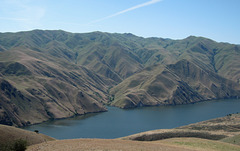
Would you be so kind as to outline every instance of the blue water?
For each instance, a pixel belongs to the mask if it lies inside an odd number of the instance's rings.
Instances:
[[[225,99],[221,100],[216,100],[203,102],[194,104],[173,106],[146,107],[133,109],[121,109],[114,107],[108,107],[108,112],[87,114],[87,115],[77,117],[68,119],[52,121],[40,124],[27,127],[23,128],[32,131],[37,130],[41,133],[45,134],[58,139],[88,138],[116,138],[125,136],[145,131],[157,129],[166,129],[173,128],[197,122],[219,117],[225,116],[228,114],[233,113],[240,112],[240,99]]]

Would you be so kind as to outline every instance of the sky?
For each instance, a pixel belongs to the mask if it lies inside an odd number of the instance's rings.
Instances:
[[[77,33],[83,33],[97,31],[116,33],[131,33],[143,37],[156,37],[176,39],[183,39],[191,35],[196,36],[200,36],[212,39],[218,42],[226,42],[236,44],[240,44],[240,0],[0,0],[0,32],[10,32],[27,31],[36,29],[51,30],[62,30]]]

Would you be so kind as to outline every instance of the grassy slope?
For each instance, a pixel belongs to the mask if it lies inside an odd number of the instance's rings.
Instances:
[[[191,124],[187,126],[180,127],[179,129],[186,129],[197,130],[210,131],[214,132],[225,133],[228,137],[220,140],[228,143],[240,145],[240,114],[229,114],[229,115],[224,117],[206,121],[200,122],[195,124]]]
[[[45,135],[39,133],[39,134],[21,129],[10,126],[2,125],[0,125],[0,146],[11,142],[15,140],[21,139],[26,140],[27,140],[28,145],[31,145],[40,143],[48,141],[52,141],[55,140],[55,139]]]
[[[240,124],[239,126],[240,120],[240,115],[239,113],[237,114],[230,114],[224,117],[222,117],[205,121],[192,124],[185,126],[180,127],[177,129],[186,129],[199,130],[214,131],[225,132],[230,134],[231,135],[238,135],[236,134],[240,132]]]
[[[223,117],[205,121],[188,125],[180,127],[174,129],[170,129],[162,130],[163,129],[151,131],[136,134],[122,138],[122,139],[139,140],[143,141],[148,140],[159,140],[168,138],[181,137],[192,137],[205,138],[213,140],[227,140],[231,138],[231,137],[235,137],[237,138],[240,133],[240,129],[239,125],[240,121],[240,114],[230,114],[230,115]],[[238,142],[237,142],[235,139],[235,143],[240,143]]]
[[[225,142],[233,144],[240,145],[240,134],[238,135],[237,135],[230,137],[225,138],[220,141]]]
[[[139,150],[146,151],[144,150],[153,151],[170,151],[168,150],[175,151],[207,151],[205,150],[212,151],[238,151],[240,148],[240,146],[238,146],[226,143],[221,142],[202,139],[192,138],[191,139],[185,138],[181,138],[177,139],[170,139],[158,141],[144,142],[133,141],[125,140],[118,140],[90,139],[85,139],[65,140],[53,141],[51,142],[39,144],[31,146],[26,150],[29,151],[34,151],[37,149],[40,151],[46,151],[50,150],[55,151],[62,150],[67,151],[90,150],[103,150],[126,151],[132,151]]]
[[[31,146],[26,150],[29,151],[34,151],[37,149],[40,151],[50,151],[48,150],[57,151],[61,150],[64,151],[80,151],[78,150],[85,151],[90,150],[94,151],[96,150],[101,151],[105,150],[112,151],[134,151],[138,150],[161,151],[165,151],[169,150],[174,151],[192,151],[192,149],[185,148],[180,146],[180,147],[159,142],[139,142],[133,141],[119,140],[115,140],[107,139],[109,140],[99,139],[75,139],[73,140],[62,140],[45,143],[35,145]]]
[[[219,141],[215,141],[203,139],[197,138],[171,138],[173,139],[168,139],[160,141],[160,142],[165,144],[172,145],[180,147],[185,147],[189,149],[204,151],[236,151],[240,150],[240,146],[234,145],[228,143],[224,143]]]

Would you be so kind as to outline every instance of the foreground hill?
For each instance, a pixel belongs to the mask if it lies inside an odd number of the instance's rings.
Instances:
[[[179,137],[192,137],[208,139],[213,140],[219,140],[225,142],[229,142],[233,144],[239,144],[240,142],[239,138],[240,134],[240,115],[239,113],[237,114],[230,114],[226,116],[201,122],[195,123],[188,125],[172,129],[162,129],[140,133],[121,138],[121,139],[128,140],[148,141],[152,141]]]
[[[111,151],[132,151],[141,150],[146,151],[144,150],[151,151],[231,151],[238,151],[240,148],[240,146],[234,145],[232,144],[215,141],[203,139],[193,138],[175,138],[171,139],[158,141],[143,142],[126,140],[115,140],[93,139],[85,139],[65,140],[61,140],[44,143],[31,146],[26,150],[29,151],[37,151],[35,150],[44,151],[80,151],[78,150],[85,151],[90,151],[88,150],[97,151],[102,151],[106,150]]]
[[[71,33],[59,30],[55,31],[43,30],[33,30],[33,31],[10,33],[0,33],[0,123],[10,125],[23,126],[42,122],[51,119],[65,118],[92,112],[98,112],[107,111],[103,104],[108,104],[124,108],[135,107],[149,105],[165,105],[186,104],[211,99],[239,97],[240,61],[240,46],[224,43],[218,43],[207,38],[191,36],[182,40],[175,40],[159,38],[144,38],[129,34],[114,34],[99,32],[86,33],[82,34],[76,33]]]
[[[0,150],[3,151],[1,150],[5,151],[4,148],[5,147],[10,144],[17,140],[21,140],[19,139],[25,140],[27,141],[27,145],[31,145],[38,144],[44,142],[51,141],[55,140],[55,139],[45,135],[38,133],[28,131],[13,127],[12,126],[0,125]]]
[[[195,138],[174,138],[170,139],[156,141],[148,141],[144,142],[125,140],[91,139],[84,139],[66,140],[50,141],[52,142],[38,144],[28,147],[27,151],[50,151],[48,150],[55,151],[90,151],[88,150],[97,151],[102,151],[106,150],[111,151],[134,151],[138,150],[149,151],[239,151],[240,146],[222,142],[203,139]]]

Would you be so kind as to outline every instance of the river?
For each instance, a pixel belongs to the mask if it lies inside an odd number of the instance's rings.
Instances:
[[[48,135],[57,139],[89,138],[116,138],[125,136],[145,131],[157,129],[166,129],[173,128],[197,122],[219,117],[225,116],[228,114],[233,113],[240,112],[240,99],[222,99],[220,100],[215,100],[202,102],[193,104],[173,106],[144,107],[140,108],[130,109],[121,109],[114,107],[107,107],[109,112],[97,113],[93,113],[85,115],[67,119],[51,121],[36,125],[23,128],[32,131],[37,130],[41,133]]]

